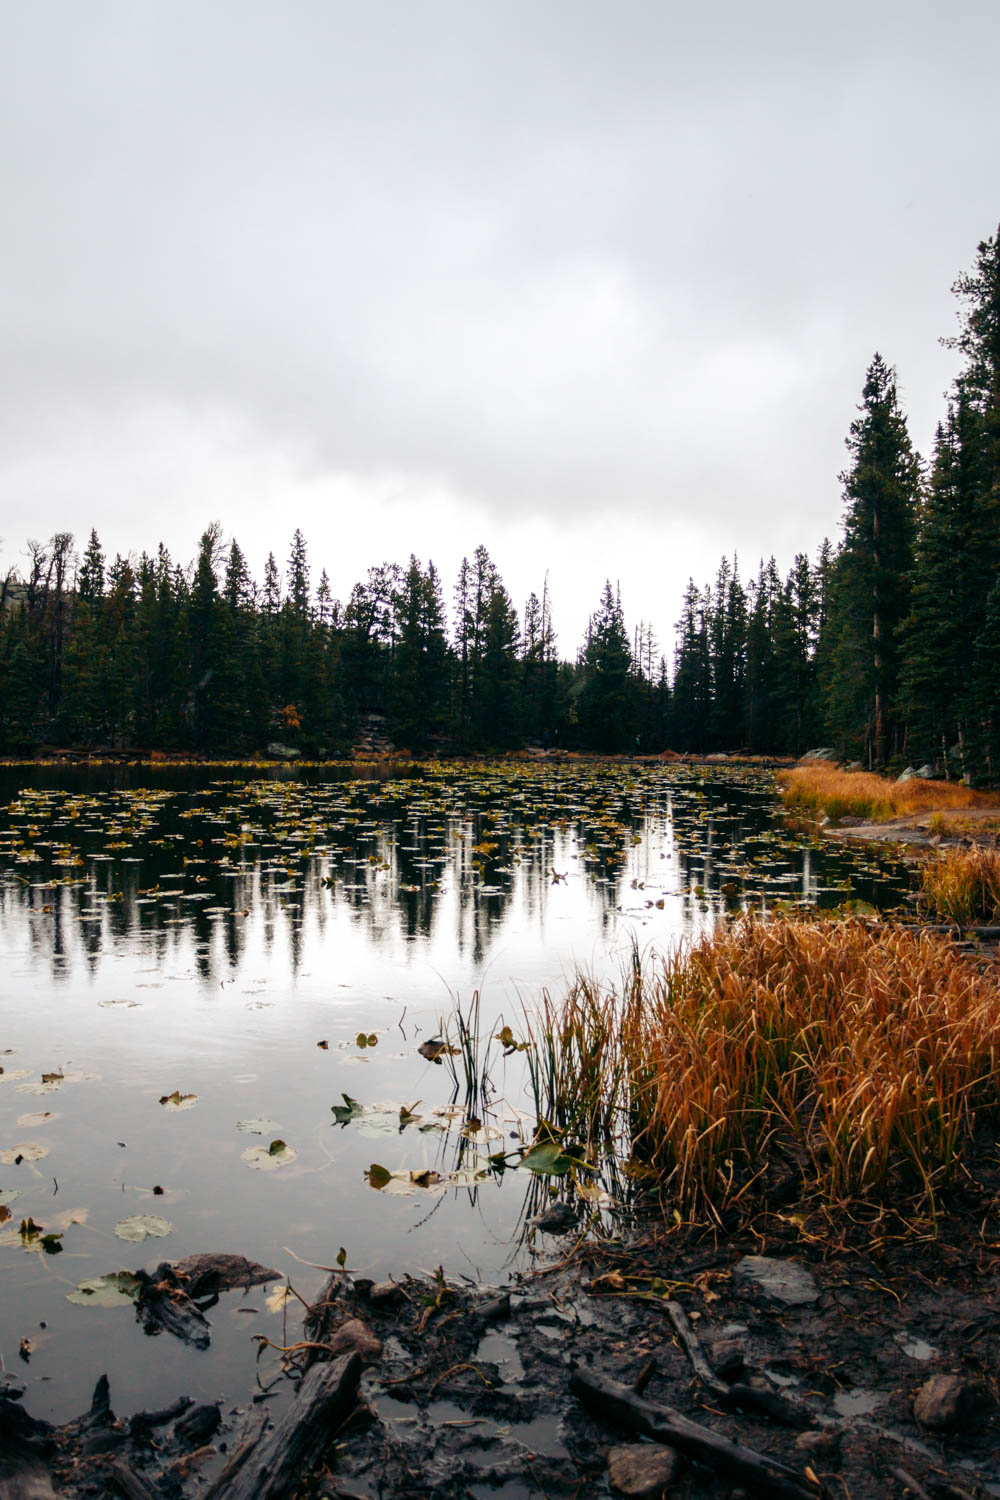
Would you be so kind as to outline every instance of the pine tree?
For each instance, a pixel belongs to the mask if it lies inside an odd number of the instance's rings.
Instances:
[[[632,659],[620,598],[607,580],[598,607],[591,617],[581,656],[584,679],[578,702],[578,714],[584,746],[608,753],[621,753],[634,748],[634,717],[629,684]]]
[[[841,477],[846,505],[844,539],[835,569],[830,626],[833,641],[829,664],[828,700],[832,728],[842,737],[863,745],[870,763],[882,766],[901,743],[901,721],[898,715],[899,675],[904,621],[908,613],[920,464],[911,447],[905,418],[899,406],[895,374],[877,353],[867,373],[858,417],[852,422],[846,443],[852,462]]]

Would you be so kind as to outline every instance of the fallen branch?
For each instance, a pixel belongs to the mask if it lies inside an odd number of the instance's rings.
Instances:
[[[755,1386],[743,1381],[728,1383],[717,1374],[704,1350],[700,1340],[683,1307],[675,1301],[653,1298],[655,1302],[667,1313],[698,1378],[712,1396],[726,1404],[738,1406],[755,1411],[787,1426],[803,1429],[814,1425],[814,1417],[806,1407],[793,1403],[768,1386]]]
[[[671,1408],[647,1401],[631,1387],[589,1370],[577,1369],[571,1377],[570,1387],[580,1400],[602,1417],[669,1446],[724,1476],[763,1491],[776,1500],[815,1500],[826,1493],[820,1485],[766,1455],[732,1442]]]

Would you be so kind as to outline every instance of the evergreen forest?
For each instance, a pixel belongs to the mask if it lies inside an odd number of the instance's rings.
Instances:
[[[959,333],[943,342],[957,351],[960,363],[926,462],[913,450],[893,368],[879,353],[872,357],[846,441],[842,533],[811,557],[800,553],[784,577],[772,557],[744,577],[736,559],[723,558],[712,581],[687,585],[672,647],[661,646],[644,620],[629,628],[618,590],[606,582],[574,659],[560,652],[546,577],[519,610],[485,547],[463,560],[449,597],[434,564],[416,558],[372,566],[343,602],[333,596],[325,569],[317,577],[299,529],[282,564],[269,555],[262,579],[253,579],[239,544],[208,525],[192,562],[178,563],[163,546],[137,557],[107,556],[94,530],[84,546],[66,532],[28,545],[26,562],[0,573],[0,754],[30,755],[53,749],[147,753],[156,749],[233,758],[277,746],[317,759],[345,754],[367,733],[420,754],[511,750],[527,744],[604,753],[711,752],[794,755],[821,742],[872,769],[921,762],[968,779],[997,779],[1000,757],[1000,229],[955,284]]]

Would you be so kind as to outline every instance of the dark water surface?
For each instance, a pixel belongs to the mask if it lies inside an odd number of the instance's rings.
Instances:
[[[556,996],[578,967],[612,980],[633,951],[661,952],[748,905],[897,903],[909,885],[904,869],[883,854],[823,845],[783,827],[769,776],[714,769],[579,764],[439,767],[390,778],[304,770],[252,779],[240,769],[0,770],[0,1218],[2,1360],[29,1381],[28,1408],[61,1421],[86,1406],[96,1377],[107,1369],[120,1415],[179,1395],[244,1400],[253,1384],[256,1333],[281,1343],[287,1315],[269,1304],[270,1287],[226,1296],[210,1314],[213,1347],[204,1354],[140,1331],[129,1303],[110,1309],[66,1300],[80,1281],[202,1251],[236,1251],[280,1270],[307,1299],[326,1278],[297,1259],[330,1266],[343,1245],[350,1270],[378,1277],[443,1266],[447,1274],[497,1282],[537,1252],[522,1226],[529,1172],[489,1173],[486,1158],[517,1130],[525,1103],[519,1057],[493,1069],[495,1114],[468,1136],[447,1069],[416,1052],[478,990],[484,1036],[507,1023],[517,1035],[543,987]],[[427,1189],[399,1176],[375,1192],[364,1175],[374,1161],[392,1172],[438,1171],[444,1180]],[[115,1230],[134,1215],[153,1215],[170,1226],[165,1236],[132,1243]],[[63,1248],[53,1255],[18,1230],[28,1216]],[[331,1113],[347,1094],[362,1108],[345,1124]],[[27,1365],[17,1358],[22,1338],[32,1346]],[[297,1303],[286,1336],[299,1337]]]

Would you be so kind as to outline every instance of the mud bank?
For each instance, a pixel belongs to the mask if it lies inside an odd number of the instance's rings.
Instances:
[[[1000,1494],[1000,1340],[998,1186],[995,1182],[938,1239],[909,1244],[887,1229],[804,1235],[795,1215],[772,1214],[763,1231],[723,1243],[642,1239],[627,1246],[551,1244],[564,1258],[499,1290],[407,1274],[380,1284],[335,1273],[296,1333],[290,1317],[286,1374],[247,1408],[192,1407],[186,1402],[124,1422],[113,1418],[114,1389],[96,1391],[93,1411],[57,1431],[32,1421],[10,1389],[0,1400],[0,1497],[124,1495],[128,1500],[308,1496],[361,1500],[449,1500],[606,1495],[740,1496],[963,1497]],[[673,1435],[668,1443],[643,1440],[650,1431]]]

